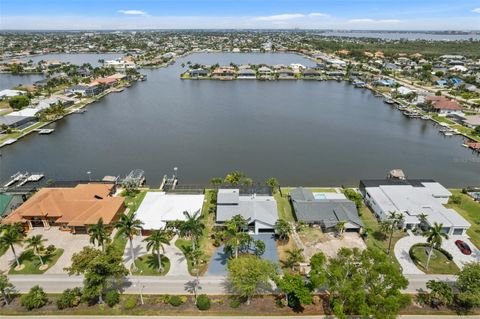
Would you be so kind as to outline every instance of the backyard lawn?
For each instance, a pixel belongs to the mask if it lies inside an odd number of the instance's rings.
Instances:
[[[456,189],[452,189],[451,192],[455,195],[460,196],[462,200],[460,204],[456,204],[450,203],[445,206],[452,209],[456,211],[471,223],[471,227],[468,229],[467,233],[470,237],[472,242],[480,249],[480,203],[475,201],[467,195],[461,193],[461,190]]]
[[[135,275],[158,276],[162,276],[168,273],[170,266],[170,261],[167,257],[162,255],[161,260],[163,269],[161,273],[158,272],[158,258],[156,254],[148,254],[137,258],[135,261],[135,263],[137,270],[132,272]]]
[[[129,196],[125,196],[124,192],[122,192],[121,196],[125,197],[125,206],[129,208],[131,212],[135,212],[138,208],[146,195],[147,191],[143,190],[142,191],[138,190],[135,190],[130,192],[131,193],[127,195]]]
[[[18,271],[15,270],[16,264],[15,260],[8,274],[42,274],[55,264],[62,254],[63,254],[64,250],[58,247],[52,254],[47,256],[43,256],[43,262],[49,266],[48,268],[41,270],[39,268],[41,265],[39,258],[35,255],[31,249],[24,251],[19,257],[20,263],[24,265],[24,268]]]
[[[284,196],[280,195],[280,192],[275,192],[274,197],[277,202],[277,207],[279,218],[291,222],[295,221],[295,220],[293,216],[292,207],[287,196],[287,192],[282,191]]]

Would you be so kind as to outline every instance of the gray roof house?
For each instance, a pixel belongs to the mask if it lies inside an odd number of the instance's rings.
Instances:
[[[298,221],[302,221],[308,224],[319,224],[325,230],[329,230],[336,227],[339,222],[346,221],[345,228],[346,231],[358,231],[364,226],[359,217],[355,203],[347,199],[341,194],[333,193],[331,197],[326,193],[316,197],[313,192],[304,188],[295,188],[290,191],[290,198]]]
[[[236,215],[242,215],[249,223],[249,230],[256,234],[261,233],[274,233],[274,228],[275,224],[278,219],[277,204],[273,196],[265,195],[258,195],[254,194],[250,195],[241,195],[238,189],[219,189],[217,197],[217,203],[216,220],[217,224],[222,224]]]

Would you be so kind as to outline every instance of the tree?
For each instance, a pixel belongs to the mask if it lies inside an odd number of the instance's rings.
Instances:
[[[433,250],[434,248],[438,248],[441,246],[442,242],[442,237],[446,239],[448,239],[448,235],[442,230],[443,226],[443,224],[434,223],[433,227],[431,227],[425,232],[424,232],[423,236],[427,238],[427,243],[429,243],[430,247],[426,264],[425,268],[428,270],[429,264]]]
[[[7,276],[6,275],[2,273],[1,275],[0,273],[0,292],[7,305],[10,303],[10,291],[13,290],[14,286],[9,280]]]
[[[192,214],[186,211],[184,213],[186,220],[180,223],[179,228],[180,236],[185,237],[190,237],[191,239],[193,251],[196,248],[198,239],[203,233],[205,226],[201,219],[201,213],[202,212],[198,211]]]
[[[239,171],[232,171],[232,172],[226,175],[225,179],[224,179],[226,183],[228,183],[232,185],[237,185],[245,178],[245,174]]]
[[[223,182],[223,179],[219,177],[214,177],[216,178],[212,178],[210,181],[211,184],[216,187],[220,186]]]
[[[277,188],[279,187],[279,183],[277,179],[273,177],[272,177],[268,179],[267,178],[266,185],[270,186],[273,190],[274,194],[275,193]]]
[[[204,262],[205,255],[204,254],[198,247],[194,250],[190,247],[185,247],[184,252],[186,258],[191,260],[193,268],[195,271],[196,278],[193,285],[193,294],[196,299],[196,297],[199,284],[200,264],[202,262]]]
[[[340,235],[341,236],[342,236],[346,228],[346,221],[341,221],[337,222],[337,223],[335,227],[338,232]]]
[[[105,249],[105,244],[109,242],[110,241],[109,232],[106,226],[103,221],[103,218],[100,218],[96,224],[89,226],[88,231],[88,233],[90,237],[90,243],[94,245],[96,243],[101,247],[103,252]]]
[[[428,226],[428,221],[427,219],[428,215],[424,213],[422,213],[418,215],[418,220],[419,218],[421,228],[423,229],[422,226]]]
[[[362,207],[363,203],[363,198],[361,194],[352,189],[344,189],[343,191],[345,196],[350,200],[354,202],[357,208],[358,209],[360,209]]]
[[[251,236],[247,233],[244,232],[246,221],[239,215],[235,215],[231,220],[226,223],[226,228],[223,235],[225,239],[225,250],[233,251],[234,258],[237,258],[240,247],[244,246],[252,240]],[[243,220],[238,219],[237,216],[240,216]]]
[[[387,254],[389,254],[391,249],[391,245],[393,236],[394,230],[400,226],[404,219],[404,215],[402,213],[398,213],[393,211],[390,211],[388,217],[387,217],[390,224],[390,234],[388,247]]]
[[[258,257],[262,256],[265,252],[266,246],[264,241],[262,240],[255,240],[254,243],[254,255],[256,255]]]
[[[65,269],[69,275],[84,275],[84,287],[83,294],[85,298],[90,299],[98,298],[100,303],[103,303],[103,295],[104,291],[108,290],[120,285],[124,277],[128,272],[123,263],[123,253],[111,245],[107,245],[104,252],[100,250],[90,247],[84,247],[82,251],[75,253],[72,257],[72,262],[71,266]]]
[[[42,266],[44,265],[43,260],[41,256],[40,251],[44,249],[44,247],[43,243],[47,241],[48,240],[44,239],[42,235],[35,235],[31,237],[26,239],[25,242],[27,244],[27,248],[31,248],[33,250],[34,254],[38,256],[39,259]]]
[[[276,284],[279,289],[285,294],[286,300],[289,306],[294,309],[298,309],[302,305],[308,305],[312,303],[311,287],[307,283],[304,278],[304,277],[299,274],[293,274],[285,273],[283,277],[276,280]]]
[[[386,254],[377,249],[369,248],[365,250],[341,248],[336,257],[328,260],[322,252],[313,256],[310,263],[311,267],[310,275],[312,286],[316,288],[323,287],[328,293],[328,298],[334,314],[340,318],[344,318],[348,315],[356,315],[364,317],[372,316],[376,318],[393,318],[398,314],[399,310],[409,302],[409,297],[401,293],[401,289],[405,289],[408,285],[407,279],[403,277],[400,270],[389,258]]]
[[[278,236],[280,240],[285,240],[289,239],[289,235],[293,232],[292,225],[291,227],[290,223],[283,219],[278,219],[276,223],[275,224],[275,232],[277,236]]]
[[[15,250],[14,245],[22,246],[25,235],[23,231],[22,227],[20,223],[16,223],[14,224],[9,224],[5,226],[2,233],[0,237],[0,247],[10,247],[13,253],[18,267],[21,266]]]
[[[157,255],[158,263],[158,272],[162,272],[163,269],[161,259],[162,254],[165,250],[163,245],[169,245],[169,237],[167,231],[164,229],[160,229],[156,230],[153,230],[150,235],[142,240],[148,243],[146,247],[148,251],[152,250]]]
[[[459,291],[458,298],[462,305],[468,308],[480,306],[480,262],[472,262],[464,265],[464,268],[460,272],[457,279],[456,284]]]
[[[445,282],[441,281],[429,280],[425,286],[431,291],[428,293],[428,299],[432,307],[437,307],[441,305],[448,305],[452,303],[453,299],[453,292],[451,287]]]
[[[30,101],[28,97],[24,95],[20,95],[12,97],[9,99],[9,103],[10,107],[16,110],[19,110],[24,108],[30,104]]]
[[[238,293],[242,297],[247,299],[247,305],[249,305],[252,297],[256,294],[263,290],[270,289],[271,287],[269,281],[277,272],[276,267],[270,261],[264,260],[252,255],[246,255],[239,258],[229,260],[227,268],[228,272],[227,280],[230,282],[234,292]]]
[[[135,260],[135,256],[133,246],[133,237],[139,234],[142,228],[142,224],[143,224],[140,220],[136,219],[135,213],[130,214],[123,214],[117,222],[115,226],[118,230],[118,234],[123,235],[127,237],[129,241],[132,261],[134,270],[136,269]]]
[[[297,266],[299,263],[304,262],[303,249],[295,249],[291,250],[287,250],[286,252],[288,256],[285,262],[284,261],[285,266],[292,269],[293,270],[295,266]]]
[[[28,293],[22,296],[20,301],[22,306],[24,306],[28,310],[37,309],[42,307],[47,303],[48,299],[46,294],[43,290],[42,288],[37,285],[30,289]]]
[[[474,130],[474,132],[476,135],[480,135],[480,125],[478,126],[476,126]]]

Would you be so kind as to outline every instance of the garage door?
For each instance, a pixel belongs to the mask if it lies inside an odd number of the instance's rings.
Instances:
[[[274,229],[260,228],[262,229],[258,229],[258,233],[274,233]]]
[[[453,231],[453,235],[462,235],[464,230],[463,228],[455,228]]]

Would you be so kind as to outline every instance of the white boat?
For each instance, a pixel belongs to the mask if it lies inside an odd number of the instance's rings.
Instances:
[[[39,134],[43,135],[47,135],[52,133],[53,131],[54,133],[54,129],[42,129],[38,131],[39,133]]]
[[[2,146],[9,145],[10,145],[16,142],[18,140],[15,138],[10,138],[6,140],[2,143]]]
[[[73,111],[73,113],[80,114],[82,114],[86,112],[86,109],[80,108],[82,109],[77,109]]]

